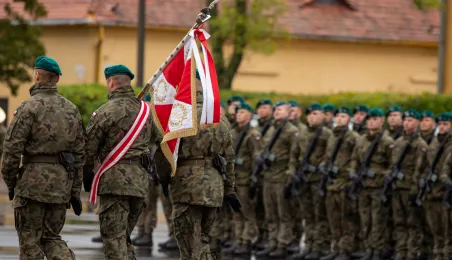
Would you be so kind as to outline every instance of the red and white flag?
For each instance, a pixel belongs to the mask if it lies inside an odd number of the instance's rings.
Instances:
[[[151,91],[153,97],[151,108],[156,123],[163,137],[161,145],[163,153],[169,162],[172,168],[172,174],[174,175],[176,171],[180,138],[196,135],[200,124],[202,128],[215,126],[220,120],[220,102],[218,85],[216,72],[212,57],[207,44],[208,35],[204,30],[196,29],[189,33],[192,36],[179,51],[157,78],[152,86]],[[202,82],[204,98],[203,109],[201,118],[197,117],[195,72],[197,67]],[[199,39],[202,45],[204,57],[207,65],[203,65],[196,43],[196,39]]]

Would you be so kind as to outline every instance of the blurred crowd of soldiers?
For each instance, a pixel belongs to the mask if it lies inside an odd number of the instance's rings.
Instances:
[[[395,104],[385,112],[379,108],[370,108],[365,105],[353,107],[336,107],[332,104],[312,104],[303,109],[297,101],[279,101],[275,103],[267,99],[260,100],[253,109],[241,96],[232,96],[222,110],[231,123],[235,156],[235,189],[242,205],[241,213],[233,212],[226,203],[218,213],[210,233],[210,249],[221,249],[223,255],[246,256],[252,253],[257,257],[301,259],[394,259],[398,260],[431,259],[451,259],[452,251],[449,230],[450,217],[449,196],[452,185],[450,178],[452,139],[450,135],[452,123],[452,114],[447,112],[435,116],[431,111],[404,110]],[[157,222],[157,197],[161,199],[169,229],[169,240],[159,245],[160,250],[178,250],[171,223],[171,199],[159,194],[157,187],[150,187],[146,209],[140,216],[138,236],[133,239],[134,246],[153,247],[152,234]],[[304,111],[306,119],[306,125],[301,119]],[[304,247],[301,241],[304,236]]]

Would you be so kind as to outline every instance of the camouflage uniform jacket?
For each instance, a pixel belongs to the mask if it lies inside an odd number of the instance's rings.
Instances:
[[[109,97],[109,101],[96,110],[89,122],[87,129],[88,140],[86,146],[86,166],[92,166],[96,160],[102,162],[107,155],[126,134],[132,125],[140,109],[140,101],[135,95],[131,86],[121,86],[114,90]],[[134,196],[143,198],[147,195],[148,189],[148,173],[141,165],[129,164],[120,164],[118,163],[104,173],[99,182],[98,195],[106,195],[110,194],[115,195]],[[149,151],[149,147],[157,137],[156,128],[153,124],[152,117],[151,115],[137,138],[123,158],[131,160],[140,160],[142,154]]]
[[[37,83],[30,90],[31,97],[22,103],[17,110],[5,136],[2,172],[3,178],[9,190],[15,189],[15,195],[45,203],[67,203],[70,199],[70,195],[79,196],[82,182],[82,170],[85,160],[84,146],[85,142],[85,132],[79,111],[76,106],[59,94],[55,84],[45,83]],[[62,152],[70,152],[74,154],[76,173],[72,181],[62,164],[38,163],[30,163],[25,165],[19,170],[21,155],[26,156],[44,155],[57,156]]]
[[[309,159],[309,163],[313,166],[317,168],[317,169],[309,173],[308,177],[310,182],[318,182],[321,180],[321,176],[318,173],[318,168],[322,162],[326,159],[327,154],[326,153],[328,139],[334,134],[328,127],[322,126],[322,132],[319,137],[316,143],[314,150]],[[309,125],[307,133],[303,135],[299,138],[299,142],[297,144],[300,151],[300,155],[297,161],[296,167],[298,167],[300,162],[302,161],[304,157],[307,152],[308,147],[307,147],[311,139],[315,136],[317,127],[310,127]]]
[[[427,144],[428,145],[430,145],[433,140],[435,136],[435,132],[432,128],[432,130],[428,132],[421,132],[421,135],[423,139]]]
[[[336,156],[335,160],[333,164],[336,169],[337,167],[337,173],[336,177],[331,184],[327,185],[327,190],[336,191],[342,191],[349,181],[349,170],[352,157],[353,151],[359,141],[361,137],[356,131],[348,130],[348,126],[344,127],[337,127],[333,129],[333,134],[329,138],[327,144],[327,155],[325,159],[320,165],[327,168],[329,160],[332,155],[336,145],[337,141],[341,134],[344,129],[347,129],[345,134],[341,145]]]
[[[438,199],[442,199],[444,192],[444,186],[441,180],[444,180],[450,172],[450,165],[446,165],[446,159],[452,151],[452,133],[447,133],[445,134],[438,134],[429,146],[427,153],[427,162],[425,171],[423,171],[423,175],[424,179],[428,174],[429,172],[428,170],[433,161],[437,151],[439,148],[441,143],[444,143],[444,149],[439,160],[435,167],[434,172],[437,180],[431,184],[432,188],[431,193],[426,193],[425,198],[429,200]]]
[[[261,134],[258,130],[250,127],[243,140],[240,147],[239,151],[235,155],[235,179],[236,185],[247,186],[250,181],[250,177],[254,164],[254,158],[259,155],[262,148]],[[231,132],[232,136],[232,140],[235,145],[239,138],[243,129],[237,125]]]
[[[366,133],[367,133],[367,126],[366,122],[363,122],[362,125],[358,124],[353,124],[353,130],[355,131],[362,136],[363,135]]]
[[[297,141],[299,137],[299,132],[297,128],[289,122],[283,127],[281,132],[278,138],[275,142],[270,152],[271,152],[275,159],[271,162],[271,166],[263,172],[264,182],[281,183],[286,183],[288,179],[293,173],[290,169],[294,169],[296,164],[296,149]],[[275,121],[269,129],[263,138],[263,147],[265,147],[269,142],[274,134],[275,131],[282,122],[283,121]]]
[[[0,123],[0,159],[1,159],[3,152],[3,145],[6,133],[6,129],[4,125]]]
[[[404,176],[402,181],[397,179],[395,184],[398,189],[411,189],[413,194],[416,194],[419,181],[421,168],[425,159],[425,154],[427,151],[428,147],[424,140],[416,132],[416,136],[407,151],[401,165],[400,170]],[[411,137],[405,133],[396,140],[394,146],[392,154],[392,161],[393,165],[395,165],[402,151],[409,141]]]
[[[399,137],[403,135],[403,126],[399,126],[393,129],[389,129],[389,128],[384,131],[386,131],[386,135],[387,133],[393,140],[397,140]]]
[[[226,116],[222,116],[219,124],[217,128],[200,129],[197,135],[188,137],[181,138],[179,149],[179,153],[177,170],[175,175],[171,181],[171,197],[173,203],[181,203],[193,205],[198,205],[210,207],[221,207],[223,202],[223,196],[226,194],[233,194],[235,189],[234,162],[234,153],[232,145],[231,132],[231,127]],[[226,175],[224,179],[217,169],[212,166],[213,156],[218,154],[224,156],[227,162]],[[198,118],[200,117],[202,109],[202,95],[197,95]],[[184,164],[184,161],[189,161],[194,159],[199,165]]]
[[[262,136],[263,136],[267,133],[263,133],[265,129],[268,131],[272,123],[272,117],[267,117],[269,118],[265,118],[259,119],[259,130]]]
[[[303,123],[297,120],[298,121],[290,121],[293,125],[297,127],[299,131],[299,135],[301,139],[304,135],[305,136],[308,131],[308,130],[307,126]],[[296,158],[299,158],[301,153],[300,148],[298,145],[296,148],[295,154]]]
[[[334,121],[332,120],[328,122],[325,122],[325,127],[326,127],[331,130],[333,130],[334,126]]]
[[[368,187],[379,187],[383,185],[384,181],[384,175],[391,173],[392,157],[392,150],[394,143],[393,139],[385,132],[379,142],[370,160],[369,171],[375,174],[374,178],[365,177],[365,182]],[[367,133],[362,137],[355,148],[352,156],[352,160],[350,170],[351,173],[356,173],[360,165],[363,161],[368,149],[372,142],[381,132],[378,132],[372,135]]]

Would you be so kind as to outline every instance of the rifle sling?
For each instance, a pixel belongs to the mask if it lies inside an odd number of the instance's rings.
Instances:
[[[333,152],[330,158],[329,159],[328,163],[328,167],[331,167],[334,163],[336,159],[338,153],[341,146],[346,133],[347,133],[347,128],[345,128],[341,133],[336,142],[334,147]]]
[[[246,135],[249,130],[250,126],[249,122],[247,125],[243,127],[242,131],[240,133],[239,137],[234,144],[234,150],[236,157],[239,153],[239,149],[240,151],[241,146]]]
[[[373,141],[366,152],[364,159],[362,164],[367,168],[369,167],[370,161],[372,157],[375,152],[378,145],[384,133],[383,129],[382,131]]]
[[[402,151],[397,159],[395,166],[399,172],[401,170],[401,166],[409,148],[413,142],[417,135],[416,133],[413,133],[410,138],[407,144],[403,147]]]
[[[317,141],[323,130],[323,125],[322,127],[321,125],[317,127],[315,134],[310,140],[307,146],[307,151],[303,160],[301,163],[303,164],[304,162],[308,163],[313,152],[314,152]]]

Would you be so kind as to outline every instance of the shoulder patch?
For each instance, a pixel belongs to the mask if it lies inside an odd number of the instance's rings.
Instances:
[[[15,110],[13,114],[13,116],[16,116],[17,112],[17,110]]]
[[[395,145],[393,144],[392,144],[388,146],[390,147],[388,148],[393,149]]]
[[[260,138],[262,137],[259,136],[255,137],[255,139],[256,141],[260,141],[262,139]]]
[[[95,112],[93,112],[91,116],[92,117],[94,117],[98,114]]]

